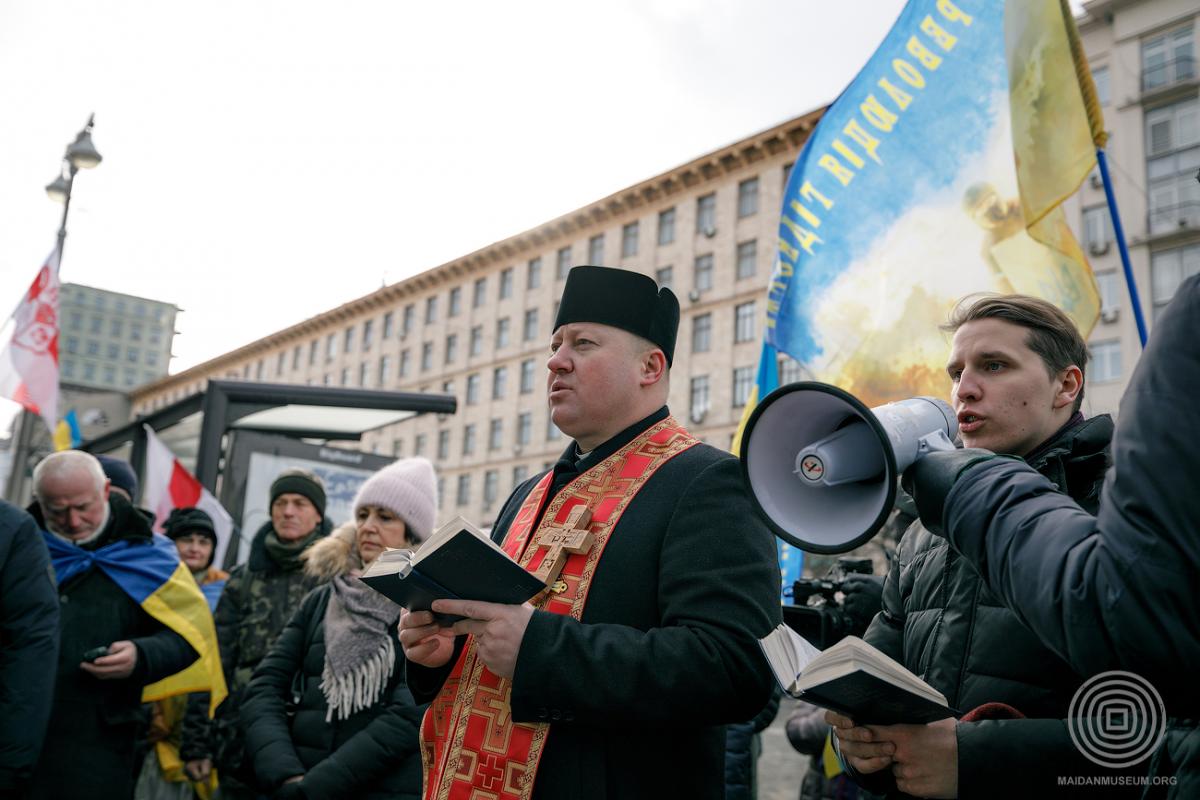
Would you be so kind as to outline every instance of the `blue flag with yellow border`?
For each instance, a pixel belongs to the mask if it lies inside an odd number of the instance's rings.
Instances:
[[[197,661],[182,671],[145,687],[142,700],[148,702],[175,695],[201,691],[211,691],[210,715],[228,694],[218,652],[214,621],[207,601],[187,567],[180,561],[175,544],[164,536],[155,533],[150,544],[121,540],[92,551],[77,547],[48,532],[42,531],[59,585],[93,568],[101,569],[114,583],[151,616],[183,637],[199,655]]]

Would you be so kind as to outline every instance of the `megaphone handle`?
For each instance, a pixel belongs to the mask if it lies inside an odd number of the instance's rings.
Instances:
[[[940,429],[918,439],[917,458],[918,460],[928,453],[938,451],[951,451],[956,449],[954,444],[945,431]]]

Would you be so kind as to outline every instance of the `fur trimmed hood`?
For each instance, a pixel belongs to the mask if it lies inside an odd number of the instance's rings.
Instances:
[[[356,545],[356,524],[352,521],[343,524],[334,529],[330,535],[317,541],[301,554],[304,564],[304,572],[322,583],[354,571],[360,571],[363,567]]]

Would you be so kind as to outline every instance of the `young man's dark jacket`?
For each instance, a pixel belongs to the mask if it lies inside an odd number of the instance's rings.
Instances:
[[[6,798],[19,791],[29,777],[39,754],[52,706],[59,642],[59,604],[46,547],[34,519],[18,508],[0,500],[0,798]]]
[[[57,586],[60,606],[60,646],[53,707],[42,753],[30,785],[31,798],[126,797],[133,792],[135,741],[142,721],[141,696],[143,687],[180,671],[196,660],[198,654],[182,637],[153,618],[100,569],[94,567]],[[153,537],[149,515],[113,492],[109,499],[110,517],[99,538],[79,546],[92,551],[122,540],[150,548]],[[133,641],[138,651],[134,674],[123,680],[99,680],[79,668],[84,652],[122,640]],[[28,509],[40,527],[45,528],[40,508],[36,503]]]
[[[279,542],[269,521],[255,535],[247,561],[232,570],[216,608],[215,621],[223,669],[229,694],[217,711],[212,739],[217,767],[222,770],[222,784],[237,791],[252,778],[244,761],[239,715],[241,696],[254,671],[305,596],[318,582],[304,573],[299,555],[304,549],[330,532],[331,524],[323,518],[314,531],[285,551],[270,545],[268,538]],[[185,739],[193,734],[189,724],[185,724]]]
[[[324,619],[333,589],[328,583],[310,592],[258,667],[243,696],[242,713],[247,758],[252,762],[260,791],[277,792],[288,777],[304,775],[301,795],[306,800],[334,800],[348,796],[366,800],[415,799],[420,796],[422,775],[418,738],[424,707],[416,705],[404,681],[404,655],[393,627],[396,663],[381,701],[342,720],[326,720],[328,706],[321,685],[326,653]]]
[[[552,723],[532,791],[536,800],[566,800],[602,798],[723,798],[724,789],[724,724],[748,719],[765,707],[774,682],[756,641],[780,624],[779,576],[774,539],[749,504],[735,457],[701,443],[665,462],[631,501],[614,528],[597,567],[580,621],[542,611],[535,612],[526,630],[515,668],[511,704],[514,721]],[[578,459],[574,442],[554,467],[554,495],[576,476],[604,460],[668,413],[664,407]],[[409,663],[409,684],[419,703],[431,700],[451,666],[432,671]],[[520,485],[501,509],[492,536],[500,542],[539,475]]]
[[[1120,419],[1113,442],[1113,462],[1097,515],[1053,492],[1045,480],[1018,462],[978,451],[947,454],[914,471],[916,497],[922,516],[977,568],[991,586],[1042,640],[1087,677],[1111,670],[1130,671],[1149,681],[1161,695],[1170,720],[1163,746],[1153,755],[1148,770],[1175,783],[1158,785],[1151,796],[1200,797],[1200,691],[1195,669],[1200,657],[1200,387],[1200,275],[1184,280],[1168,308],[1159,317],[1120,404]],[[1096,775],[1097,767],[1077,774]]]
[[[1071,698],[1082,679],[1068,664],[1046,647],[983,584],[974,568],[917,520],[905,532],[884,585],[883,607],[863,637],[945,695],[950,706],[964,713],[988,702],[1008,703],[1030,719],[960,723],[957,727],[959,797],[1015,797],[1041,787],[1052,794],[1057,776],[1086,765],[1072,742],[1065,722]],[[1084,420],[1077,414],[1061,431],[1028,456],[1028,463],[1087,509],[1096,509],[1108,463],[1113,423],[1107,414]],[[890,769],[854,778],[865,788],[880,793],[897,793]]]

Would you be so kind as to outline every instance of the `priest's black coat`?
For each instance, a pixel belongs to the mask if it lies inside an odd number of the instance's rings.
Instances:
[[[722,798],[724,794],[724,724],[751,719],[769,701],[773,680],[756,641],[781,623],[779,573],[773,536],[752,509],[742,484],[738,463],[734,456],[701,443],[663,464],[625,509],[607,543],[591,585],[581,620],[536,611],[525,633],[514,674],[512,713],[517,722],[549,722],[551,727],[535,781],[534,798],[562,800],[604,798]],[[573,463],[574,442],[554,468],[556,488],[597,463],[667,414],[664,408]],[[450,667],[432,671],[409,663],[409,682],[419,702],[431,699]],[[500,542],[524,499],[541,478],[541,474],[518,486],[501,511],[492,535]]]

